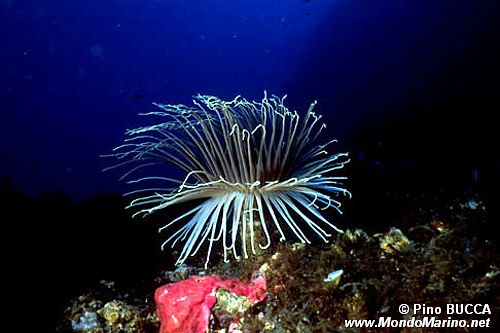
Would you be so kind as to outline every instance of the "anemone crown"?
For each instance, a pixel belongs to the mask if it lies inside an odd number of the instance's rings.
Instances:
[[[249,101],[239,96],[230,101],[224,101],[214,96],[196,95],[192,106],[163,104],[154,104],[161,110],[144,114],[161,117],[167,120],[158,124],[127,130],[125,142],[111,153],[121,162],[111,168],[134,165],[121,177],[129,183],[164,182],[174,183],[175,187],[144,187],[126,194],[134,197],[128,206],[138,209],[133,216],[144,216],[180,203],[200,199],[201,203],[163,226],[160,231],[177,225],[177,230],[162,244],[162,250],[168,243],[173,248],[179,241],[185,243],[176,264],[180,265],[190,256],[196,255],[204,243],[208,243],[205,267],[209,262],[213,244],[222,241],[224,260],[228,261],[228,253],[232,251],[234,258],[240,258],[240,250],[246,259],[250,250],[255,255],[256,245],[263,249],[269,248],[271,241],[270,224],[274,226],[282,242],[286,239],[282,226],[286,226],[303,244],[311,242],[302,229],[306,226],[326,242],[331,235],[323,229],[325,225],[338,232],[343,232],[321,215],[321,209],[334,208],[341,214],[339,195],[350,196],[350,192],[342,186],[344,176],[329,176],[333,171],[343,168],[349,161],[347,153],[328,154],[326,148],[336,140],[317,146],[316,141],[326,125],[320,122],[321,117],[313,112],[316,102],[312,103],[303,118],[295,111],[290,111],[284,104],[285,97],[269,96],[265,93],[261,102]],[[171,162],[185,172],[185,178],[181,180],[160,176],[150,176],[131,179],[141,169],[160,165]]]

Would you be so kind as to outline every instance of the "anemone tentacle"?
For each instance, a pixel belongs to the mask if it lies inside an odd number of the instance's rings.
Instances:
[[[123,144],[114,149],[112,155],[120,161],[109,169],[137,163],[122,176],[130,184],[168,181],[176,185],[171,188],[155,187],[132,190],[129,195],[147,194],[131,200],[128,207],[138,209],[133,216],[144,216],[180,203],[196,200],[202,200],[199,205],[161,227],[160,231],[176,226],[175,230],[162,245],[162,249],[169,244],[173,247],[179,242],[185,243],[176,264],[181,264],[191,256],[195,256],[208,241],[208,248],[205,265],[209,263],[214,242],[221,242],[225,261],[230,251],[235,258],[248,257],[249,253],[256,254],[256,248],[264,249],[270,246],[272,238],[269,227],[274,225],[282,242],[286,239],[284,229],[290,230],[302,243],[311,243],[303,228],[308,228],[326,243],[331,235],[324,228],[343,232],[325,218],[320,211],[331,207],[340,212],[339,194],[350,197],[350,192],[341,185],[347,177],[329,175],[349,162],[347,153],[328,154],[327,149],[336,139],[320,145],[315,143],[326,126],[314,111],[316,102],[311,103],[304,117],[284,106],[285,96],[281,98],[273,95],[269,98],[266,93],[260,102],[249,101],[239,96],[230,101],[225,101],[213,96],[197,95],[191,106],[154,103],[161,110],[142,114],[166,118],[163,123],[126,130],[127,138]],[[160,175],[130,179],[138,170],[167,163],[174,164],[185,172],[185,179],[178,180]],[[264,234],[263,245],[256,239],[256,233]]]

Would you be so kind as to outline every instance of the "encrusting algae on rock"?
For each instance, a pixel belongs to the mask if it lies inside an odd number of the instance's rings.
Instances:
[[[491,322],[498,322],[498,301],[495,297],[500,293],[500,262],[498,246],[485,236],[490,234],[481,230],[486,226],[484,210],[460,207],[460,200],[442,203],[444,209],[438,216],[422,207],[415,207],[414,224],[405,228],[393,229],[371,236],[360,229],[348,230],[332,244],[318,244],[306,247],[281,244],[272,249],[273,255],[256,257],[239,263],[221,263],[208,271],[193,267],[183,267],[181,271],[164,273],[159,281],[151,278],[150,287],[141,289],[152,290],[167,283],[189,283],[198,276],[210,281],[212,274],[231,276],[222,280],[244,277],[250,282],[252,274],[261,267],[265,274],[265,298],[258,292],[260,302],[251,302],[246,291],[238,295],[222,284],[210,296],[215,302],[201,318],[205,326],[208,314],[208,333],[229,332],[283,332],[353,332],[344,326],[346,319],[375,319],[383,316],[403,319],[397,311],[400,304],[412,304],[443,305],[449,303],[489,304],[493,311]],[[134,330],[124,322],[130,315],[120,315],[121,321],[114,321],[116,305],[132,303],[124,299],[116,304],[111,296],[105,297],[80,297],[66,312],[66,319],[59,332],[81,332],[94,333],[121,332],[156,333],[160,331],[151,294],[144,294],[142,303],[134,304],[130,309],[142,324]],[[329,273],[343,271],[336,287],[325,281]],[[445,328],[427,328],[426,332],[455,332]],[[239,280],[244,290],[251,290],[251,283]],[[391,329],[378,328],[377,332],[390,332]],[[71,322],[83,324],[71,329]],[[99,328],[89,328],[98,322]],[[442,222],[436,227],[436,220]]]

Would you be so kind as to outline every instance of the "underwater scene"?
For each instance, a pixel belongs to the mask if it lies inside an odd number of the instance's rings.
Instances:
[[[500,121],[500,1],[394,0],[0,0],[0,111],[0,199],[3,254],[4,332],[149,333],[500,332]]]

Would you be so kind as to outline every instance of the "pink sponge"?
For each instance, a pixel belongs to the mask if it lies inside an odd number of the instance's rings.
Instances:
[[[208,328],[212,308],[216,302],[216,293],[219,288],[224,288],[237,295],[247,297],[251,304],[261,301],[265,298],[266,283],[264,277],[260,276],[248,283],[240,279],[233,279],[218,275],[212,275],[208,276],[195,276],[189,279],[164,285],[158,288],[155,293],[155,299],[157,306],[157,310],[161,325],[160,333],[205,333]]]

